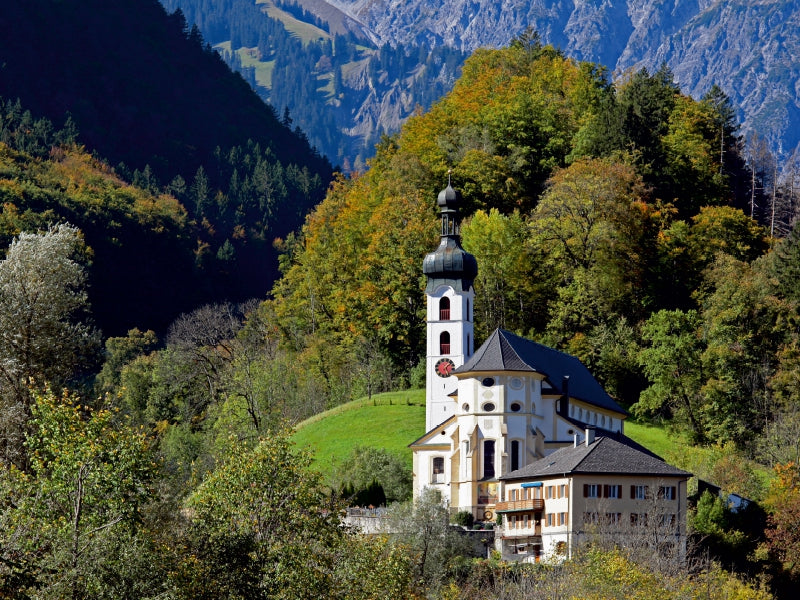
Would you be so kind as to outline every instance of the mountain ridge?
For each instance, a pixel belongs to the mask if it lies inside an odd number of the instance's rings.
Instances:
[[[670,67],[681,90],[697,99],[717,83],[739,108],[744,135],[759,134],[778,154],[789,155],[800,145],[800,88],[795,84],[800,78],[800,6],[785,0],[762,0],[755,2],[712,0],[630,0],[626,2],[543,0],[443,0],[430,6],[420,0],[326,0],[369,28],[382,44],[446,44],[468,52],[482,46],[501,47],[529,28],[538,32],[544,42],[553,44],[574,58],[603,64],[617,77],[642,67],[653,73],[663,63]]]

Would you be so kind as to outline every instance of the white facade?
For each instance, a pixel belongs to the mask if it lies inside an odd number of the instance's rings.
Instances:
[[[458,380],[453,376],[441,376],[446,368],[458,368],[472,355],[474,342],[473,323],[474,292],[472,287],[466,292],[456,292],[449,286],[441,285],[431,294],[427,295],[426,429],[429,431],[438,424],[453,416],[453,402],[449,395],[456,390]]]

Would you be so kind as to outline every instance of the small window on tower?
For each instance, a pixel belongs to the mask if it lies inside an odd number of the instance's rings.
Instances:
[[[445,355],[450,354],[450,333],[445,331],[440,334],[440,354]]]
[[[447,296],[440,299],[439,308],[439,320],[450,320],[450,300]]]

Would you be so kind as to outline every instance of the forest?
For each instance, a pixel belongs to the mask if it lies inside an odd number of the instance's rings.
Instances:
[[[573,61],[528,33],[501,50],[480,50],[468,59],[452,92],[379,144],[367,172],[336,178],[300,229],[277,240],[281,275],[266,298],[189,306],[160,332],[124,302],[149,281],[142,252],[156,253],[177,291],[203,284],[201,231],[219,223],[241,234],[271,216],[262,185],[279,166],[257,142],[219,153],[215,166],[231,184],[210,195],[200,168],[191,182],[160,183],[142,170],[125,175],[80,148],[72,126],[59,130],[15,102],[3,100],[0,139],[0,213],[5,250],[0,275],[0,595],[11,598],[486,598],[588,597],[745,598],[787,597],[800,573],[798,434],[798,277],[800,232],[778,237],[775,222],[792,223],[792,190],[769,196],[754,189],[730,103],[717,88],[698,101],[680,93],[668,70],[639,71],[612,85],[603,66]],[[577,355],[638,422],[652,422],[691,439],[690,446],[711,448],[716,458],[699,476],[753,501],[748,513],[733,513],[724,501],[704,495],[689,520],[696,550],[687,564],[667,565],[617,549],[590,547],[567,565],[505,565],[493,558],[473,559],[453,535],[446,510],[429,500],[394,507],[394,536],[358,537],[339,523],[349,493],[363,492],[363,473],[409,472],[402,460],[379,449],[359,450],[334,473],[314,473],[308,454],[290,442],[293,424],[358,396],[423,386],[425,350],[423,258],[437,244],[436,192],[446,185],[448,171],[467,202],[462,245],[477,257],[476,338],[502,327]],[[101,315],[130,311],[127,331],[101,330]],[[130,282],[121,295],[108,292],[122,279]],[[229,251],[223,244],[215,258],[224,263]]]

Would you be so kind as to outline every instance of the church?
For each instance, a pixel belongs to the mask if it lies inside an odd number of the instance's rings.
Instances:
[[[671,504],[657,508],[665,521],[674,524],[674,542],[685,546],[686,482],[690,474],[669,465],[624,435],[625,412],[577,358],[497,328],[476,351],[473,326],[474,282],[478,272],[477,260],[460,245],[459,214],[460,194],[449,184],[437,197],[441,216],[441,244],[424,258],[423,271],[427,279],[426,433],[412,444],[415,499],[427,488],[437,491],[452,512],[469,511],[477,522],[500,524],[498,547],[504,558],[514,560],[569,556],[573,545],[604,520],[644,523],[647,519],[645,503],[654,498]],[[622,503],[623,487],[630,488],[631,498]]]

